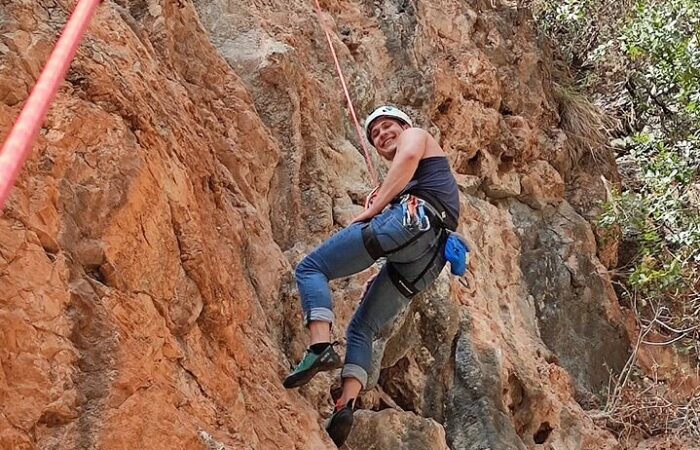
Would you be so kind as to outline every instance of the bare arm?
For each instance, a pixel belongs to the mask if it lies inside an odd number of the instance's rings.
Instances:
[[[366,211],[366,215],[370,218],[380,213],[384,208],[388,204],[404,189],[413,176],[418,165],[426,150],[428,133],[424,130],[416,128],[412,128],[403,132],[399,137],[397,144],[397,150],[388,173],[377,194],[370,208]]]

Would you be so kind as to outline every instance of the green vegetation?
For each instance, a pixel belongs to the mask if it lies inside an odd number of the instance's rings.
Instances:
[[[552,37],[561,58],[571,70],[576,87],[586,92],[620,124],[609,144],[616,150],[622,178],[622,188],[613,194],[598,223],[600,227],[618,230],[628,255],[617,274],[623,288],[622,300],[636,311],[640,332],[638,345],[671,345],[684,355],[689,366],[700,364],[700,0],[622,0],[615,2],[604,0],[533,0],[530,5],[543,33]],[[700,422],[688,427],[688,421],[666,420],[664,427],[650,424],[654,416],[641,413],[650,397],[622,391],[635,385],[633,373],[643,378],[630,364],[612,391],[605,412],[627,431],[631,428],[643,435],[680,432],[700,438]],[[688,411],[689,404],[700,404],[700,393],[681,401],[673,400],[677,412]],[[626,411],[624,418],[615,412]]]

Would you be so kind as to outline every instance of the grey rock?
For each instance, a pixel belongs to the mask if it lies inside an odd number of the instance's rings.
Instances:
[[[449,393],[446,408],[446,428],[448,445],[453,450],[526,450],[525,446],[515,430],[508,414],[503,411],[500,388],[501,384],[498,358],[494,353],[478,354],[472,346],[468,324],[464,324],[456,344],[455,355],[455,375],[454,384]]]
[[[451,276],[446,268],[431,288],[414,299],[400,328],[396,330],[387,343],[382,362],[383,368],[379,382],[385,391],[403,408],[442,422],[444,417],[445,396],[452,379],[452,360],[453,344],[459,328],[459,308],[449,296]]]
[[[542,212],[538,212],[519,202],[512,202],[510,209],[516,229],[522,242],[522,249],[520,265],[529,293],[533,296],[542,339],[558,358],[562,366],[567,369],[575,381],[578,395],[587,396],[591,393],[601,395],[609,380],[609,370],[620,371],[628,357],[629,340],[622,326],[611,322],[607,316],[605,302],[610,301],[606,285],[607,281],[598,271],[595,242],[589,224],[565,201],[556,208],[546,208]]]

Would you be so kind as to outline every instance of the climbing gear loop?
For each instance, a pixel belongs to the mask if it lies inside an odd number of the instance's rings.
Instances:
[[[410,228],[416,228],[421,231],[426,231],[430,229],[430,221],[428,216],[426,213],[426,208],[429,208],[424,200],[410,194],[406,194],[401,198],[400,202],[403,214],[403,226]]]

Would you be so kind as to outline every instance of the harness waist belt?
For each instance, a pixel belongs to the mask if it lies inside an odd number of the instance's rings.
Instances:
[[[424,201],[429,214],[430,225],[436,233],[437,240],[434,253],[429,262],[418,276],[412,281],[403,276],[390,260],[386,264],[389,278],[400,293],[405,297],[410,299],[419,292],[414,283],[421,279],[433,264],[435,260],[442,251],[448,234],[445,229],[455,231],[457,227],[457,221],[444,207],[440,201],[432,195],[422,191],[403,194],[413,195]],[[400,246],[385,251],[381,246],[368,221],[362,228],[362,238],[366,249],[372,258],[376,260],[397,252],[412,244],[431,228],[418,233]],[[403,198],[402,194],[397,199]]]

